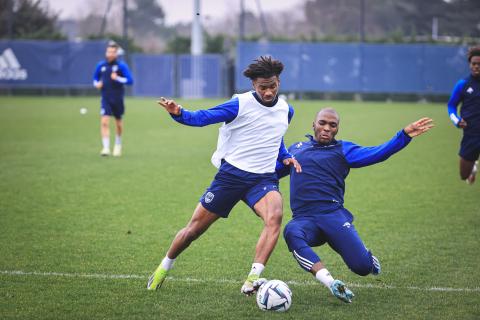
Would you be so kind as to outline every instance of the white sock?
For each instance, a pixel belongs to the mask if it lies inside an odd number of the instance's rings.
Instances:
[[[165,256],[161,263],[161,267],[166,270],[168,271],[168,270],[172,269],[174,263],[176,259],[171,259],[167,256]]]
[[[122,144],[121,137],[121,136],[116,135],[115,139],[115,143],[116,145],[120,145]]]
[[[263,264],[259,263],[253,263],[252,266],[251,270],[249,274],[250,275],[254,274],[258,276],[261,274],[265,267]]]
[[[102,140],[103,148],[108,149],[109,149],[110,145],[110,141],[109,137],[103,137]]]
[[[330,288],[331,285],[334,281],[334,279],[326,268],[322,268],[317,272],[315,276],[317,280],[321,282],[328,288]]]

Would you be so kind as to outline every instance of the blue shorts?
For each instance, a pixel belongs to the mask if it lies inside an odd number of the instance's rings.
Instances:
[[[464,134],[461,143],[460,151],[459,152],[459,156],[468,161],[472,161],[472,162],[476,161],[479,157],[480,153],[480,135],[470,135]]]
[[[123,98],[110,98],[102,97],[101,104],[101,109],[100,114],[103,116],[113,116],[117,119],[121,119],[125,112],[125,110]]]
[[[297,217],[292,220],[285,226],[284,233],[284,237],[288,247],[291,252],[296,254],[309,253],[308,248],[313,247],[320,246],[326,243],[341,256],[349,268],[356,273],[361,275],[365,275],[371,272],[373,265],[373,260],[371,252],[366,248],[359,236],[353,224],[353,215],[343,207],[332,212],[305,217]],[[310,256],[304,255],[298,259],[309,262],[310,266],[314,263],[320,260],[312,251]]]
[[[343,207],[332,212],[319,214],[314,216],[301,217],[296,217],[285,225],[284,236],[290,251],[296,250],[306,245],[313,247],[320,246],[326,243],[334,243],[336,239],[344,238],[345,240],[351,238],[355,240],[359,239],[353,224],[353,215]]]
[[[222,164],[212,183],[200,199],[202,206],[209,211],[218,215],[226,219],[233,207],[241,200],[243,201],[253,210],[255,204],[266,195],[270,191],[279,191],[277,175],[273,173],[257,174],[244,171],[233,166],[227,162],[222,161]]]

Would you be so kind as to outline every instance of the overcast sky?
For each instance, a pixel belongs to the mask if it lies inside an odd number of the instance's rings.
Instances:
[[[166,24],[173,24],[179,22],[187,22],[191,21],[193,14],[193,0],[156,0],[159,2],[166,13]],[[240,6],[240,0],[201,0],[201,13],[204,19],[213,19],[220,18],[231,13],[238,13]],[[81,0],[41,0],[49,3],[51,9],[56,12],[60,12],[60,19],[78,17],[89,12],[88,8],[85,8],[85,3],[89,3],[89,1]],[[304,0],[260,0],[261,5],[264,12],[270,12],[280,10],[300,8]],[[253,11],[257,11],[257,0],[244,0],[246,9]],[[122,6],[122,0],[113,0],[114,5]],[[107,4],[107,0],[103,0],[104,3]]]

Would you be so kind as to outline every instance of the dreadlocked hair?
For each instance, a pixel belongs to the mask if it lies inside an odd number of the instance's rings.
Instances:
[[[283,63],[278,60],[273,59],[271,56],[261,56],[253,61],[255,62],[251,64],[244,70],[243,75],[253,80],[260,78],[269,78],[273,76],[279,76],[283,70],[284,66]]]

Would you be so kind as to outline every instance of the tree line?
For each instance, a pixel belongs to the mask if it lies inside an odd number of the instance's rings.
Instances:
[[[312,0],[307,0],[295,10],[281,13],[264,13],[268,34],[262,25],[260,12],[246,12],[242,15],[246,26],[244,40],[265,39],[287,41],[324,41],[409,42],[433,42],[444,41],[468,43],[480,40],[480,0]],[[129,48],[134,51],[186,53],[190,50],[190,24],[165,25],[165,18],[168,14],[168,9],[163,8],[156,0],[128,0],[129,6],[127,12],[128,20]],[[41,0],[0,0],[0,39],[42,39],[57,40],[66,38],[59,26],[58,15],[43,5]],[[85,39],[107,38],[121,40],[123,11],[119,0],[107,0],[102,2],[90,1],[90,13],[76,21],[81,37]],[[226,52],[239,37],[238,27],[240,14],[232,10],[233,14],[205,29],[205,51],[209,53]],[[115,4],[106,13],[105,6],[107,2]]]

